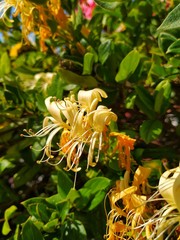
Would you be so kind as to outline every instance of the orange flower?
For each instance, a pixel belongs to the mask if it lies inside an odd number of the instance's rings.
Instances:
[[[108,215],[107,226],[107,240],[133,239],[144,239],[142,235],[142,231],[143,227],[138,227],[144,222],[143,217],[146,211],[146,203],[147,199],[146,195],[143,195],[141,191],[141,186],[145,181],[147,184],[147,179],[150,173],[150,169],[139,166],[135,173],[133,182],[132,186],[129,186],[129,182],[130,178],[129,176],[130,172],[126,171],[124,175],[124,179],[116,182],[116,187],[110,191],[108,195],[110,202],[111,210]],[[143,172],[145,172],[145,174],[142,179]]]
[[[21,1],[17,0],[4,0],[0,2],[0,17],[3,17],[6,12],[11,6],[15,8],[14,16],[16,17],[19,13],[21,17],[22,27],[22,33],[24,38],[28,43],[28,37],[29,33],[33,32],[37,35],[39,35],[40,45],[44,52],[47,48],[45,44],[45,40],[54,36],[58,35],[66,39],[73,39],[70,36],[68,26],[69,20],[63,9],[61,7],[60,0],[51,0],[47,1],[46,5],[35,4],[34,2],[29,1],[25,0]]]
[[[117,143],[114,149],[113,150],[113,154],[117,152],[118,152],[119,158],[119,164],[120,168],[124,168],[129,171],[130,171],[130,162],[131,158],[130,151],[134,149],[134,144],[136,140],[131,138],[123,133],[112,132],[111,131],[110,136],[118,138],[117,139]]]

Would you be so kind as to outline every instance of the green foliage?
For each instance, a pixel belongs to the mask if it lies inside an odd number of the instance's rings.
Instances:
[[[41,150],[45,143],[45,138],[25,138],[20,135],[27,134],[23,129],[32,129],[34,133],[41,129],[44,117],[49,116],[44,101],[47,96],[54,96],[61,100],[71,92],[76,95],[79,89],[91,89],[95,87],[101,88],[107,92],[108,98],[103,100],[103,104],[112,109],[118,116],[118,124],[110,126],[117,131],[132,134],[136,141],[135,148],[132,152],[133,163],[132,167],[134,172],[138,164],[152,168],[153,183],[158,180],[163,170],[162,159],[167,159],[169,166],[177,166],[179,162],[179,112],[178,107],[179,95],[180,47],[179,32],[180,6],[176,0],[173,5],[168,7],[165,2],[155,0],[149,1],[95,0],[96,4],[92,18],[88,21],[84,16],[78,0],[62,0],[61,4],[64,12],[69,15],[71,20],[60,29],[56,18],[48,19],[48,25],[54,35],[45,40],[46,51],[42,53],[39,36],[33,36],[29,41],[23,40],[21,17],[14,17],[13,21],[9,20],[8,16],[12,17],[11,11],[7,11],[5,18],[0,21],[0,28],[2,35],[0,39],[0,181],[0,223],[2,236],[0,240],[42,240],[77,239],[88,240],[92,239],[101,240],[105,234],[106,220],[103,204],[109,189],[115,185],[115,181],[121,179],[125,169],[119,168],[118,157],[110,154],[115,145],[110,146],[108,154],[100,153],[100,160],[97,166],[86,171],[87,151],[86,146],[82,158],[82,170],[77,173],[76,183],[74,188],[74,173],[64,170],[65,165],[63,160],[58,166],[51,166],[44,163],[38,166],[37,161],[42,158]],[[33,4],[44,7],[48,1],[44,0],[39,1],[33,0]],[[55,150],[59,141],[58,136],[52,144]],[[16,44],[22,42],[22,46],[18,49]],[[37,17],[33,9],[33,19]]]
[[[121,82],[127,80],[135,71],[138,66],[140,59],[140,54],[136,51],[138,50],[133,50],[127,54],[125,58],[124,58],[120,64],[118,73],[117,74],[115,78],[115,79],[117,82]]]

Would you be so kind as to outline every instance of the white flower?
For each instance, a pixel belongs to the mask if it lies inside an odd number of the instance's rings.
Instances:
[[[99,158],[99,154],[102,149],[103,141],[103,134],[105,134],[106,136],[107,127],[110,123],[112,121],[117,121],[117,116],[115,113],[111,112],[111,109],[109,109],[104,106],[98,106],[98,107],[95,111],[91,113],[92,115],[92,121],[90,121],[91,126],[93,130],[93,133],[90,140],[90,143],[88,155],[88,166],[95,166]],[[96,162],[93,162],[94,148],[95,150],[96,145],[98,145],[98,153],[96,158]]]
[[[101,89],[96,88],[88,91],[79,91],[78,96],[78,101],[75,100],[75,97],[72,93],[69,98],[65,98],[64,100],[57,100],[53,97],[49,97],[45,100],[45,104],[50,115],[44,118],[43,124],[43,128],[35,134],[29,131],[29,136],[33,136],[42,137],[48,135],[44,148],[44,152],[43,156],[40,161],[47,161],[48,163],[58,165],[65,157],[67,161],[66,170],[80,171],[79,162],[80,158],[83,152],[85,145],[89,147],[87,159],[87,168],[90,166],[95,166],[99,158],[99,154],[101,150],[108,133],[108,126],[112,120],[116,122],[117,118],[116,114],[106,107],[101,105],[97,107],[98,102],[102,100],[101,96],[102,97],[107,97],[107,94]],[[52,150],[52,142],[55,135],[61,131],[60,141],[56,144],[60,148],[57,150]],[[54,152],[60,152],[60,160],[56,160],[52,162]],[[97,150],[96,162],[93,162],[94,152],[96,148]],[[44,160],[45,155],[48,157]]]
[[[170,239],[169,238],[179,225],[180,223],[180,204],[179,200],[180,192],[180,167],[176,167],[178,168],[170,169],[164,172],[160,178],[158,188],[158,192],[153,196],[149,198],[147,202],[156,201],[160,200],[160,201],[164,200],[168,203],[163,206],[163,207],[156,211],[154,215],[147,220],[146,221],[143,225],[146,230],[146,232],[149,232],[148,237],[149,239],[158,240],[163,240],[165,235],[164,236],[165,232],[168,236],[167,235],[166,239]],[[156,196],[160,193],[162,197],[163,198],[156,198]]]
[[[102,97],[105,98],[107,98],[107,95],[102,89],[96,88],[95,89],[86,91],[82,90],[79,91],[78,96],[78,101],[81,106],[81,108],[83,108],[88,112],[90,112],[96,109],[98,102],[102,101]]]

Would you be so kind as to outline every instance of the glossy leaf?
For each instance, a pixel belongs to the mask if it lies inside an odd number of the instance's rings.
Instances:
[[[7,74],[11,71],[11,64],[10,59],[7,53],[8,52],[4,52],[0,57],[0,77],[2,77]]]
[[[43,230],[47,232],[54,232],[58,225],[59,221],[59,219],[55,218],[57,219],[50,220],[52,221],[46,222],[48,223],[43,226]]]
[[[111,183],[111,180],[107,178],[103,177],[96,177],[91,179],[87,182],[85,184],[79,191],[81,198],[79,198],[76,204],[78,209],[79,208],[82,209],[86,206],[88,206],[88,210],[92,210],[100,204],[103,200],[106,194],[106,190],[107,190]]]
[[[158,120],[147,120],[143,122],[143,123],[140,127],[140,135],[143,140],[147,143],[149,143],[154,140],[158,138],[160,135],[162,131],[163,125],[162,127],[162,123]]]
[[[2,234],[5,235],[7,235],[11,230],[9,223],[9,221],[13,216],[15,212],[17,209],[18,208],[14,205],[13,205],[7,209],[6,210],[4,214],[4,218],[5,220],[3,224],[2,230]]]
[[[85,54],[84,57],[83,62],[84,60],[83,65],[83,75],[90,75],[92,72],[94,60],[94,54],[93,54],[89,52]]]
[[[115,78],[116,81],[118,82],[122,82],[128,79],[135,71],[138,66],[140,59],[140,55],[138,51],[137,50],[133,50],[127,54],[120,64],[118,72]]]

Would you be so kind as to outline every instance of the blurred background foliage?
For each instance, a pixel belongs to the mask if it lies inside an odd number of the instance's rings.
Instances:
[[[136,139],[135,149],[132,153],[134,169],[138,164],[154,168],[151,180],[155,186],[165,166],[174,167],[179,164],[179,148],[180,132],[179,121],[180,109],[179,105],[180,87],[180,6],[176,0],[167,1],[153,0],[149,1],[97,0],[91,19],[87,19],[78,0],[61,0],[61,7],[68,18],[67,26],[59,28],[55,18],[48,21],[51,34],[49,38],[44,39],[34,31],[27,36],[22,35],[22,23],[19,14],[12,19],[12,8],[9,8],[0,24],[0,155],[0,223],[2,235],[0,239],[19,240],[45,239],[49,240],[66,239],[91,239],[102,240],[105,233],[106,225],[106,218],[103,204],[105,196],[116,180],[121,178],[123,171],[114,160],[107,161],[102,155],[99,164],[94,168],[90,168],[88,172],[83,169],[77,176],[76,191],[73,187],[74,173],[63,171],[63,163],[56,167],[43,164],[39,165],[35,162],[41,157],[41,152],[33,150],[29,146],[37,149],[43,146],[45,139],[35,138],[22,138],[23,129],[32,129],[36,131],[41,128],[43,118],[48,114],[43,100],[48,96],[55,96],[60,99],[68,95],[71,90],[76,94],[78,90],[83,89],[101,88],[107,92],[108,98],[102,103],[111,108],[118,116],[117,125],[111,127]],[[44,7],[47,1],[32,0],[33,4]],[[38,20],[39,12],[35,9],[33,13],[33,19]],[[58,0],[53,2],[58,5]]]

